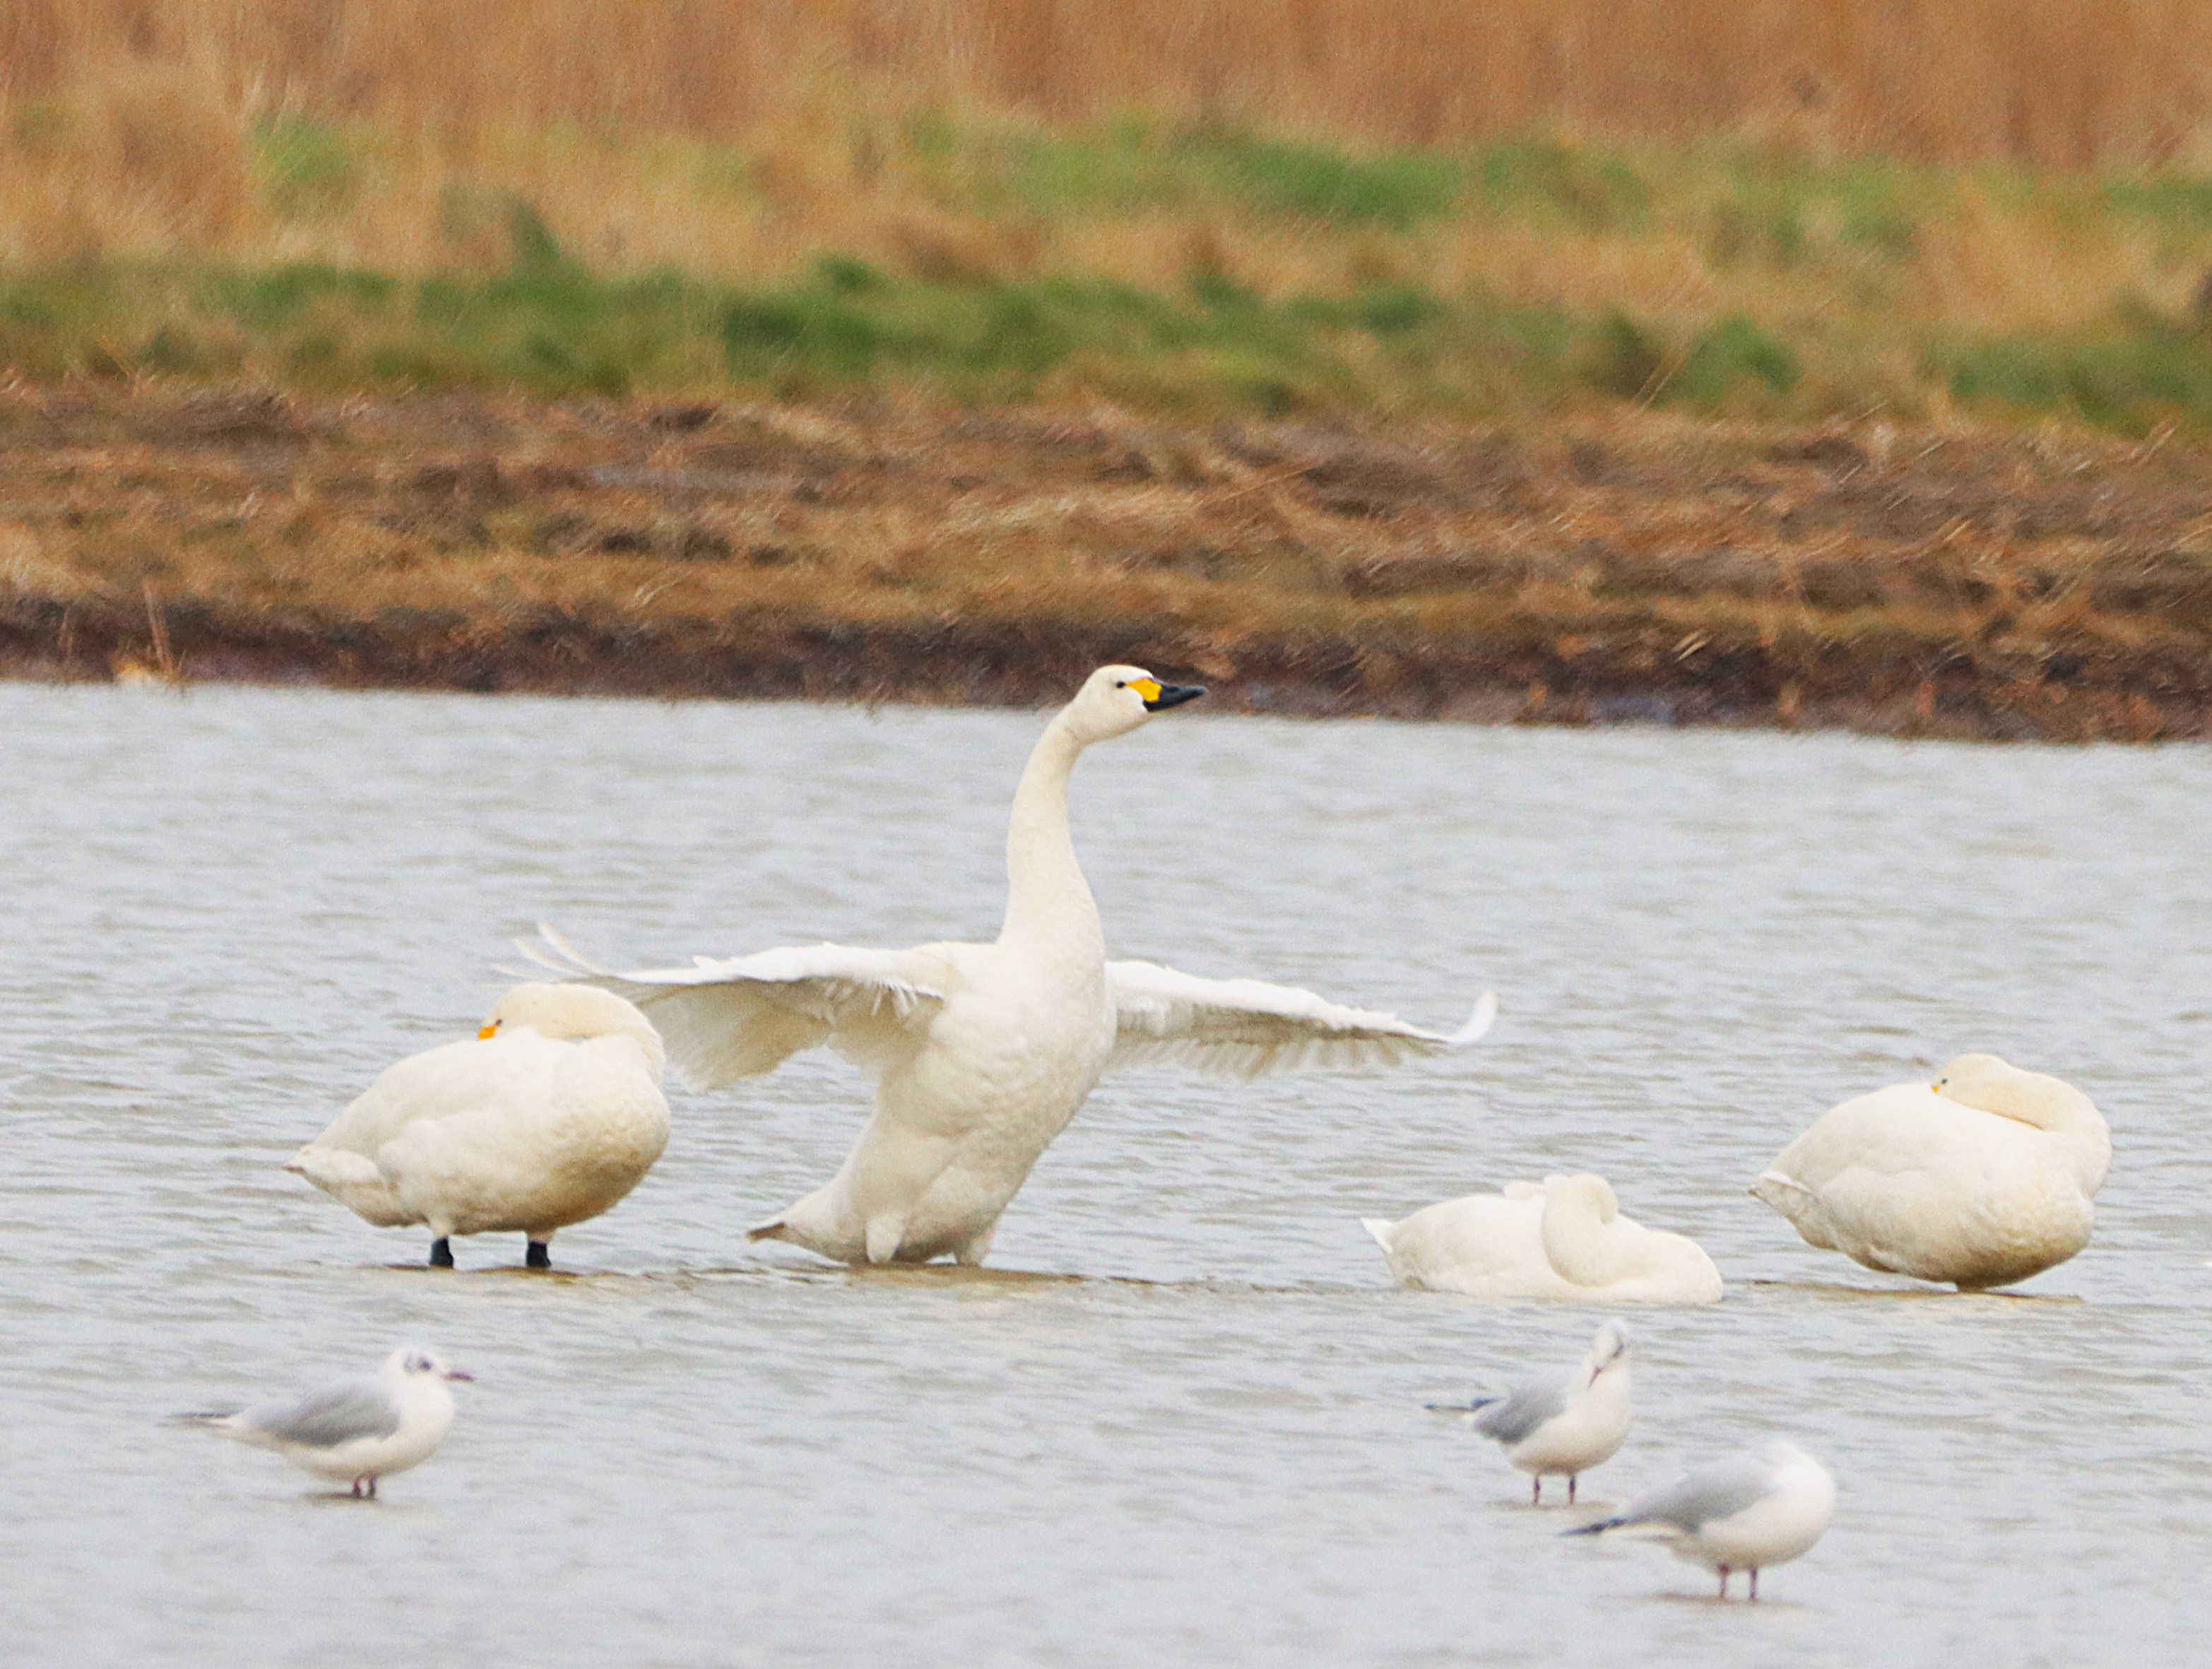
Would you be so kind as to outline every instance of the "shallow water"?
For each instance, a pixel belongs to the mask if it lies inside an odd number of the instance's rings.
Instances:
[[[1037,721],[1023,715],[229,690],[1,687],[0,1378],[9,1411],[0,1593],[9,1661],[30,1664],[1301,1664],[2182,1662],[2212,1622],[2212,1454],[2203,1388],[2211,1379],[2212,750],[1971,749],[1838,738],[1283,723],[1182,713],[1086,759],[1076,785],[1077,834],[1118,953],[1296,980],[1441,1025],[1493,985],[1504,1012],[1480,1050],[1390,1074],[1224,1084],[1159,1068],[1109,1081],[1051,1150],[1002,1224],[994,1264],[1083,1278],[845,1274],[740,1231],[827,1175],[862,1119],[863,1082],[825,1057],[720,1096],[681,1095],[669,1153],[629,1201],[555,1243],[573,1278],[514,1273],[520,1242],[462,1241],[458,1276],[420,1271],[421,1235],[373,1230],[277,1167],[388,1060],[472,1028],[511,938],[542,916],[607,957],[669,959],[823,938],[891,944],[995,929],[1003,805]],[[1600,1313],[1393,1291],[1358,1218],[1568,1167],[1610,1174],[1631,1214],[1698,1237],[1731,1282],[1717,1308],[1636,1313],[1638,1427],[1589,1495],[1616,1502],[1697,1457],[1780,1430],[1829,1460],[1844,1492],[1828,1538],[1752,1607],[1710,1605],[1705,1575],[1645,1545],[1562,1542],[1493,1450],[1419,1406],[1580,1352]],[[2005,1297],[1917,1291],[1803,1246],[1743,1185],[1820,1108],[1977,1047],[2087,1087],[2112,1120],[2117,1155],[2089,1251]],[[312,1479],[161,1417],[361,1367],[416,1337],[477,1371],[446,1449],[371,1505],[332,1502]]]

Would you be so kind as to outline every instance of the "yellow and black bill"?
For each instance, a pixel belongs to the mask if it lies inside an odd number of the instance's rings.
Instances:
[[[1133,680],[1132,685],[1144,699],[1144,705],[1148,712],[1159,712],[1199,698],[1206,693],[1204,686],[1167,684],[1152,679]]]

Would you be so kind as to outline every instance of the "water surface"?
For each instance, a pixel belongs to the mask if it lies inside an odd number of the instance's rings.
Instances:
[[[1267,722],[1182,711],[1086,759],[1074,795],[1078,837],[1117,953],[1290,980],[1442,1025],[1494,985],[1504,1014],[1481,1049],[1393,1073],[1225,1084],[1157,1068],[1110,1080],[1048,1155],[1001,1226],[994,1264],[1080,1279],[847,1275],[741,1231],[826,1177],[863,1118],[866,1083],[826,1056],[716,1097],[682,1095],[668,1154],[629,1202],[555,1243],[574,1279],[519,1274],[520,1240],[462,1241],[458,1276],[415,1270],[423,1236],[370,1229],[277,1168],[389,1060],[472,1029],[513,937],[542,917],[613,959],[990,934],[1000,907],[1002,816],[1034,716],[251,690],[1,687],[0,1383],[9,1411],[0,1591],[9,1661],[43,1664],[1304,1664],[2180,1662],[2212,1624],[2212,1454],[2203,1393],[2211,1378],[2212,750],[1957,748],[1839,738]],[[1492,1449],[1419,1406],[1580,1352],[1603,1313],[1393,1291],[1358,1219],[1566,1167],[1609,1174],[1632,1215],[1698,1237],[1731,1283],[1717,1308],[1636,1313],[1638,1427],[1589,1493],[1617,1502],[1689,1460],[1781,1430],[1827,1458],[1843,1483],[1834,1528],[1755,1608],[1705,1604],[1706,1577],[1646,1546],[1563,1541]],[[2090,1250],[2007,1296],[1934,1295],[1809,1249],[1743,1186],[1826,1104],[1984,1048],[2081,1083],[2110,1115],[2117,1154]],[[368,1507],[161,1416],[326,1378],[416,1337],[478,1372],[444,1452]]]

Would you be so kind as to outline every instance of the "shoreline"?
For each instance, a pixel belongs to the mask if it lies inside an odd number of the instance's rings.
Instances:
[[[1767,695],[1755,667],[1741,682],[1656,687],[1632,676],[1608,683],[1601,669],[1543,665],[1522,683],[1476,658],[1409,646],[1377,657],[1360,644],[1238,644],[1228,671],[1217,645],[1159,634],[986,633],[951,626],[921,633],[773,625],[741,645],[703,645],[568,622],[497,640],[349,626],[323,633],[165,610],[168,656],[161,655],[143,622],[76,620],[67,652],[39,648],[58,616],[50,599],[27,625],[20,604],[0,616],[0,677],[10,682],[232,685],[644,700],[798,701],[833,703],[1040,710],[1056,705],[1097,665],[1136,659],[1166,676],[1206,679],[1213,710],[1301,719],[1378,718],[1405,721],[1588,728],[1617,726],[1843,732],[1893,738],[2068,743],[2212,739],[2212,707],[2102,689],[2070,694],[1966,679],[1894,681],[1863,690]]]
[[[81,382],[0,391],[0,677],[140,677],[588,695],[1029,706],[1058,700],[1095,664],[1128,659],[1211,683],[1230,711],[1508,723],[1692,725],[2000,740],[2134,740],[2212,736],[2212,556],[2203,556],[2212,456],[2187,446],[1987,429],[1757,429],[1645,413],[1511,427],[1344,416],[1196,425],[1100,410],[544,401],[475,395],[307,402],[260,389]]]

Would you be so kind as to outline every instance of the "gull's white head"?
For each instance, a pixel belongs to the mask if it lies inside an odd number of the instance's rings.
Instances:
[[[1631,1343],[1628,1331],[1623,1323],[1614,1320],[1605,1324],[1596,1332],[1588,1358],[1589,1381],[1593,1385],[1607,1372],[1625,1369],[1629,1360]]]
[[[592,986],[571,983],[529,982],[515,986],[504,994],[493,1007],[477,1034],[484,1041],[525,1027],[551,1041],[581,1041],[606,1036],[626,1036],[641,1044],[658,1077],[663,1065],[663,1049],[658,1033],[641,1011],[625,999]]]
[[[1089,677],[1079,691],[1063,710],[1060,719],[1079,741],[1086,744],[1127,733],[1143,725],[1152,714],[1193,700],[1206,693],[1202,686],[1164,683],[1143,668],[1117,665],[1101,667]]]
[[[471,1381],[474,1376],[468,1372],[451,1367],[433,1351],[420,1346],[410,1345],[396,1350],[386,1360],[383,1369],[388,1376],[399,1381]]]

